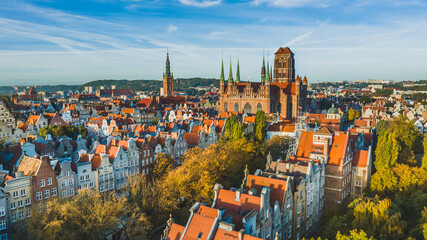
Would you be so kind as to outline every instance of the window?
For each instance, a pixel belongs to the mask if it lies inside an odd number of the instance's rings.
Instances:
[[[46,199],[50,197],[50,193],[49,189],[48,189],[44,191],[44,198]]]
[[[105,166],[104,169],[105,172],[109,171],[108,170],[108,166]]]
[[[24,215],[25,216],[23,211],[21,212],[19,212],[19,219],[24,219]]]
[[[89,184],[89,188],[93,188],[94,187],[94,183],[92,182]]]
[[[100,192],[103,192],[104,190],[104,185],[101,184],[100,187]]]
[[[70,189],[69,191],[69,195],[72,196],[74,195],[74,189]]]
[[[297,228],[299,228],[300,224],[300,217],[298,217],[297,220]]]
[[[68,191],[67,190],[63,190],[65,191],[62,191],[62,198],[68,197],[67,196]]]
[[[5,215],[5,211],[4,207],[1,207],[0,210],[0,216],[4,216]]]
[[[2,220],[1,222],[0,220],[0,230],[2,230],[6,229],[6,220]]]
[[[28,209],[27,212],[27,218],[31,216],[31,209]]]
[[[46,180],[42,179],[40,181],[40,187],[44,187],[45,185],[45,181]]]
[[[21,200],[19,201],[18,202],[18,207],[23,207],[24,205],[23,201]]]
[[[361,187],[362,186],[362,182],[361,181],[357,181],[356,180],[355,185]]]
[[[26,189],[22,189],[21,192],[21,196],[26,196]]]
[[[57,191],[56,186],[54,189],[53,187],[51,191],[52,191],[51,195],[52,193],[52,196],[56,196],[57,195]]]
[[[75,185],[74,184],[74,183],[73,179],[69,179],[68,181],[68,185],[71,186]]]
[[[297,209],[297,214],[301,213],[300,212],[300,208],[301,208],[300,204],[298,204]]]
[[[80,180],[82,183],[85,179],[84,176],[80,176]]]
[[[63,180],[61,184],[62,188],[65,188],[66,186],[66,180]]]
[[[88,173],[85,177],[86,180],[89,180],[90,179],[90,175]]]
[[[12,222],[16,222],[16,216],[17,218],[16,214],[12,214],[11,216],[11,220]]]
[[[31,198],[27,198],[25,201],[25,205],[30,205],[31,203]]]
[[[50,176],[47,180],[47,184],[48,186],[52,185],[52,179]]]
[[[69,176],[69,172],[68,170],[65,174],[65,177],[68,177]]]
[[[104,175],[100,175],[99,180],[100,182],[104,181]]]
[[[14,209],[16,209],[16,203],[11,203],[11,207],[12,211]]]
[[[16,198],[20,197],[19,196],[19,192],[18,191],[14,191],[13,193],[13,197]]]
[[[42,198],[42,192],[40,191],[36,193],[36,201],[40,201]]]

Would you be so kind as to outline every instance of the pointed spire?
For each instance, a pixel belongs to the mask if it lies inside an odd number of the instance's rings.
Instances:
[[[223,61],[222,59],[221,66],[221,71],[220,82],[224,82],[224,68]]]
[[[261,71],[261,81],[264,82],[265,80],[265,72],[266,74],[265,66],[265,62],[264,53],[263,55],[263,59]]]
[[[239,83],[240,81],[240,73],[239,62],[239,58],[237,64],[236,79],[236,83]]]
[[[268,82],[270,81],[269,67],[269,63],[267,60],[267,66],[266,70],[265,81]]]
[[[231,57],[230,55],[230,64],[229,75],[228,82],[231,83],[233,82],[232,70]]]
[[[167,47],[167,51],[166,66],[165,73],[164,75],[168,77],[169,77],[173,76],[171,74],[170,68],[170,64],[169,57],[168,49]]]
[[[273,76],[272,70],[272,66],[270,66],[270,82],[272,82]]]

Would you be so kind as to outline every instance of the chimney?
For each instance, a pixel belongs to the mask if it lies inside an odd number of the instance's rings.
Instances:
[[[42,161],[42,162],[46,162],[46,160],[49,164],[50,160],[49,162],[50,159],[48,155],[45,155],[40,158]]]
[[[238,240],[243,240],[244,233],[244,229],[241,229],[238,233]]]
[[[269,203],[266,201],[269,201],[269,196],[266,196],[269,194],[269,190],[271,190],[267,187],[263,187],[263,188],[260,195],[261,198],[259,216],[265,218],[266,218],[267,212],[267,207]]]
[[[250,194],[248,195],[255,196],[256,195],[257,189],[253,188],[251,189],[250,189],[248,193]]]
[[[235,201],[240,201],[241,194],[243,190],[243,189],[240,188],[236,190],[236,196]]]
[[[324,154],[327,155],[329,151],[329,140],[330,139],[326,138],[323,140],[325,141],[324,144]]]
[[[224,188],[223,187],[221,184],[217,183],[216,183],[214,187],[214,202],[213,200],[212,208],[215,208],[219,193],[220,189]]]

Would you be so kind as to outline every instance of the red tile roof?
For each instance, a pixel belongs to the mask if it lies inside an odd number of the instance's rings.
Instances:
[[[349,137],[346,133],[342,132],[336,132],[333,141],[329,155],[328,165],[340,166],[342,165],[342,161],[344,158],[346,150],[347,142],[349,141]]]
[[[281,207],[284,200],[285,192],[286,192],[287,182],[286,180],[270,178],[259,176],[252,175],[248,175],[247,181],[246,184],[246,192],[253,188],[257,189],[257,195],[259,195],[264,187],[266,187],[270,188],[270,203],[273,207],[275,203],[277,200],[280,206]]]
[[[353,166],[356,167],[360,167],[365,168],[367,167],[368,157],[368,153],[370,153],[366,150],[359,150],[354,153],[353,160]]]
[[[185,227],[175,223],[172,223],[167,238],[167,240],[179,240],[181,237],[184,231]]]
[[[197,133],[184,133],[183,136],[188,145],[195,146],[199,145],[198,144],[198,141],[200,137],[199,136]]]

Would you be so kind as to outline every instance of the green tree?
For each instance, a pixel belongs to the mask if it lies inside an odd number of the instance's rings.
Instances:
[[[424,137],[423,142],[424,154],[422,160],[422,166],[426,171],[427,169],[427,132]]]
[[[285,159],[287,152],[289,149],[289,144],[291,139],[289,137],[285,137],[275,136],[274,137],[266,141],[264,145],[265,145],[265,152],[271,154],[272,158],[274,161],[278,159]]]
[[[87,138],[87,137],[89,134],[86,128],[82,125],[78,128],[78,132],[80,136],[81,135],[82,138]]]
[[[362,230],[360,230],[360,232],[357,230],[351,230],[350,233],[350,235],[342,235],[338,230],[338,232],[335,239],[338,240],[374,240],[376,239],[371,236],[369,238],[368,235]]]
[[[153,169],[153,177],[156,179],[161,179],[169,173],[170,171],[176,167],[176,160],[169,154],[160,153],[156,156],[156,160]]]
[[[363,97],[362,95],[359,99],[358,98],[359,102],[366,103],[372,102],[372,100],[369,96],[365,95]]]
[[[225,126],[225,138],[230,141],[233,142],[234,142],[240,139],[243,139],[245,134],[243,124],[240,124],[239,120],[238,120],[236,115],[232,114],[229,118],[227,118]]]
[[[267,134],[267,129],[266,116],[264,111],[259,111],[256,113],[255,122],[255,140],[261,143],[262,142],[264,142]]]
[[[367,235],[382,239],[402,239],[406,223],[400,219],[402,215],[398,212],[394,213],[391,210],[391,200],[389,199],[380,200],[378,196],[372,199],[368,198],[364,199],[359,198],[354,200],[352,204],[354,207],[354,213],[353,228],[363,230]]]

